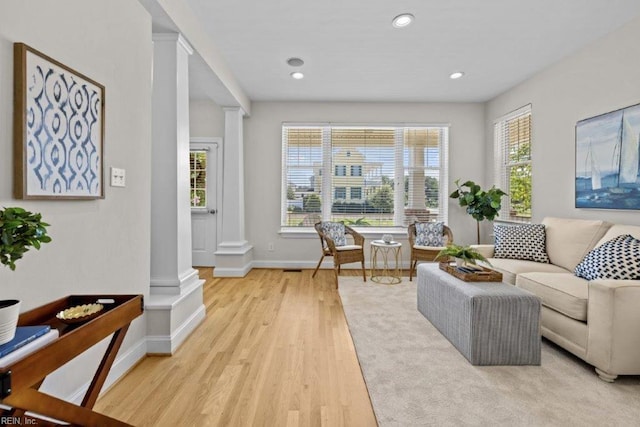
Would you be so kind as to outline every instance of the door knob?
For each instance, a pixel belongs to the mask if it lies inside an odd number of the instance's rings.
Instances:
[[[217,210],[216,209],[213,209],[209,210],[209,213],[212,214],[216,214],[217,212]]]

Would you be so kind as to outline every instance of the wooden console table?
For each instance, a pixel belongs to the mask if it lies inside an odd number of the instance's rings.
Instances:
[[[143,311],[143,295],[74,295],[60,299],[21,314],[18,322],[18,326],[39,325],[48,325],[59,331],[59,337],[50,343],[8,366],[0,369],[0,403],[13,408],[0,413],[3,417],[14,417],[24,420],[24,412],[28,411],[80,426],[128,426],[128,424],[98,413],[92,410],[132,320],[141,315]],[[76,405],[38,391],[46,376],[102,340],[112,334],[112,338],[80,406]],[[104,305],[103,311],[96,317],[84,323],[68,325],[57,319],[55,314],[67,308],[82,304],[94,303],[99,299],[113,299],[114,303]],[[41,424],[40,420],[29,418],[35,423]]]

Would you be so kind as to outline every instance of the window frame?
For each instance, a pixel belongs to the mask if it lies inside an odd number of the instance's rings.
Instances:
[[[405,143],[403,135],[406,129],[421,128],[437,128],[440,133],[438,143],[438,155],[439,161],[437,167],[424,163],[424,171],[438,169],[439,198],[438,213],[439,219],[448,222],[448,204],[449,168],[448,159],[450,124],[446,123],[421,123],[417,124],[409,123],[374,124],[350,123],[306,123],[282,122],[282,194],[280,234],[284,237],[308,237],[314,229],[308,225],[303,226],[287,225],[286,192],[288,178],[287,173],[291,165],[288,164],[286,130],[291,129],[322,129],[321,152],[322,162],[318,176],[330,177],[332,179],[321,179],[319,196],[322,202],[320,215],[323,220],[330,220],[334,186],[331,181],[336,175],[338,165],[333,163],[331,132],[333,128],[394,128],[395,134],[394,144],[395,148],[394,169],[394,190],[401,189],[401,191],[394,191],[394,210],[393,219],[394,225],[388,226],[365,226],[356,228],[366,234],[370,233],[374,235],[382,231],[388,231],[392,233],[406,233],[407,224],[403,222],[406,207],[404,201],[404,191],[405,168],[403,154]],[[350,176],[351,170],[344,165],[346,177]],[[362,201],[367,198],[365,190],[361,188]],[[361,168],[361,176],[366,176],[365,171]],[[346,196],[350,195],[350,186],[347,192]]]
[[[190,196],[190,210],[193,212],[197,212],[208,211],[209,200],[207,200],[208,196],[207,168],[207,164],[201,169],[194,169],[192,166],[191,155],[204,154],[206,162],[209,163],[209,150],[202,148],[196,148],[190,147],[189,154],[189,168]],[[199,206],[193,205],[193,198],[192,196],[194,191],[204,191],[204,206]],[[204,174],[204,188],[194,187],[194,183],[197,184],[198,180],[197,178],[192,178],[191,175],[197,171]]]
[[[534,142],[532,122],[533,116],[531,103],[517,109],[494,120],[494,184],[508,194],[503,201],[499,215],[496,221],[503,222],[531,223],[533,215],[533,158],[532,154]],[[529,196],[531,213],[529,217],[521,216],[511,215],[512,208],[511,197],[511,169],[524,165],[529,165],[530,175],[530,187]],[[517,159],[516,161],[511,161],[509,153],[510,143],[506,136],[508,132],[509,124],[514,121],[528,117],[529,129],[525,131],[528,133],[529,156],[528,160]]]

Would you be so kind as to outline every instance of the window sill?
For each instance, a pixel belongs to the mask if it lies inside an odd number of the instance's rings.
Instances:
[[[384,234],[389,234],[395,237],[407,237],[407,229],[403,227],[351,227],[367,239],[379,239]],[[303,239],[314,238],[318,238],[318,234],[313,227],[281,227],[278,233],[282,238]]]

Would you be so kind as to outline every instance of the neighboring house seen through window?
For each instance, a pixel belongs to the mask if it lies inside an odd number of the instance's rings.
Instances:
[[[351,187],[350,190],[350,199],[353,200],[357,200],[362,199],[362,188],[360,187]]]
[[[448,190],[447,186],[448,140],[448,126],[383,126],[307,125],[285,124],[282,129],[283,145],[282,210],[281,223],[283,227],[308,226],[317,220],[342,221],[360,226],[383,227],[405,226],[416,220],[438,220],[447,221]]]

